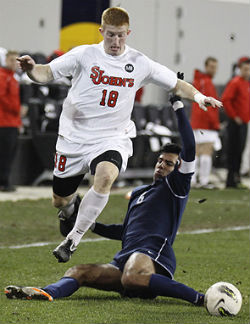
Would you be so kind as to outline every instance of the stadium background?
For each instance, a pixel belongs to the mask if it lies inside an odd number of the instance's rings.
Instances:
[[[46,57],[52,54],[54,50],[59,49],[66,51],[75,46],[82,44],[98,43],[101,39],[98,28],[102,11],[109,6],[120,5],[127,9],[130,14],[132,32],[128,39],[128,44],[140,50],[153,59],[167,66],[175,71],[185,71],[185,80],[192,82],[194,68],[203,69],[204,60],[208,56],[214,56],[218,59],[219,67],[214,82],[220,95],[231,76],[233,66],[241,56],[247,56],[249,52],[250,29],[248,25],[249,21],[249,0],[228,1],[222,0],[163,0],[127,0],[123,1],[109,0],[82,1],[78,0],[56,0],[50,1],[14,0],[8,1],[0,0],[0,47],[17,50],[21,53],[35,54]],[[40,145],[29,137],[20,135],[19,146],[11,176],[11,183],[18,185],[23,185],[41,182],[41,179],[51,179],[51,173],[55,139],[52,135],[43,136],[43,142],[47,141],[50,150],[48,163],[43,162],[47,158],[39,156],[38,149],[33,147]],[[129,167],[144,168],[151,168],[155,161],[155,153],[151,154],[153,142],[145,144],[145,138],[137,141],[135,149],[139,154],[131,159]],[[161,109],[168,101],[166,92],[155,85],[149,85],[145,87],[141,102],[143,106],[154,105]],[[169,116],[160,117],[154,113],[146,113],[141,111],[135,113],[134,118],[140,119],[139,124],[147,122],[161,123],[171,129],[170,121],[173,117]],[[38,88],[31,96],[24,85],[21,89],[23,103],[29,105],[29,96],[37,97]],[[215,166],[224,168],[226,161],[225,153],[222,149],[220,156],[215,162]],[[141,161],[142,151],[149,150],[147,161]],[[53,96],[56,91],[52,91],[52,99],[61,100],[66,94],[62,91],[57,98]],[[140,171],[125,175],[126,179],[135,176],[140,177]],[[25,130],[23,135],[32,135],[32,125]],[[186,110],[190,113],[190,102],[186,102]],[[222,122],[226,119],[222,111],[221,116]],[[221,134],[223,138],[225,148],[227,139]],[[37,179],[45,171],[44,177]],[[164,117],[166,122],[160,121]],[[48,145],[44,145],[46,152]],[[144,175],[148,174],[145,170]],[[48,168],[50,172],[46,173]]]
[[[83,35],[82,43],[99,42],[99,34],[95,32],[102,9],[109,5],[120,5],[130,12],[132,32],[128,40],[128,44],[144,52],[152,58],[176,71],[184,71],[186,80],[192,81],[194,68],[202,69],[204,60],[209,55],[215,56],[219,62],[219,69],[215,81],[217,87],[223,87],[231,77],[233,64],[242,56],[250,55],[249,0],[122,0],[118,1],[36,0],[0,0],[0,47],[31,53],[42,53],[47,56],[62,46],[71,46],[66,40],[64,44],[61,38],[68,36],[67,31],[73,31],[74,36]],[[239,288],[243,296],[243,308],[238,317],[229,320],[232,324],[249,324],[249,190],[218,190],[206,191],[197,189],[192,191],[175,246],[178,263],[176,279],[204,292],[215,281],[223,280],[231,282]],[[51,186],[37,188],[26,186],[20,187],[13,193],[0,193],[0,228],[1,232],[0,245],[0,291],[8,284],[17,284],[42,286],[57,280],[69,266],[84,262],[109,262],[113,255],[120,248],[120,243],[111,241],[92,241],[97,238],[90,232],[84,237],[90,241],[84,243],[68,264],[58,265],[50,253],[62,238],[59,233],[55,209],[50,205]],[[57,301],[51,305],[44,303],[29,303],[6,300],[4,293],[0,294],[1,313],[0,324],[21,323],[61,323],[184,323],[189,324],[214,323],[228,323],[229,319],[209,317],[204,310],[195,308],[180,301],[158,297],[156,301],[123,300],[113,293],[100,292],[84,288],[79,290],[72,298]],[[36,151],[30,134],[20,136],[19,148],[12,175],[12,182],[18,185],[30,185],[44,169]],[[113,190],[110,201],[100,218],[102,222],[111,223],[121,222],[127,205],[124,195],[131,187],[120,190]],[[166,92],[152,85],[146,87],[142,103],[148,106],[153,104],[160,106],[166,103]],[[62,12],[70,14],[71,18],[62,20]],[[79,189],[82,196],[86,191],[86,186]],[[142,150],[138,153],[143,157],[149,153]],[[224,177],[216,177],[223,185]],[[78,12],[82,14],[80,22]],[[79,38],[73,41],[78,44]]]
[[[224,84],[230,79],[232,66],[240,57],[248,54],[250,34],[249,21],[249,0],[135,0],[110,0],[110,6],[121,5],[130,12],[132,32],[128,39],[128,44],[136,48],[152,58],[176,71],[181,70],[185,71],[185,76],[188,81],[192,80],[194,67],[202,69],[204,60],[208,55],[215,56],[219,62],[219,68],[214,84]],[[0,16],[0,34],[1,46],[8,49],[13,48],[20,51],[41,52],[47,55],[60,46],[60,32],[62,24],[61,15],[63,1],[59,0],[35,0],[0,0],[1,11]],[[98,16],[88,14],[88,10],[93,10],[96,3],[97,9],[101,2],[107,5],[108,1],[85,1],[69,0],[64,2],[74,8],[84,7],[83,14],[83,20],[90,17],[92,24]],[[143,99],[143,103],[162,103],[165,97],[157,87],[149,86]],[[89,34],[88,24],[84,36]],[[88,41],[82,37],[82,43]]]

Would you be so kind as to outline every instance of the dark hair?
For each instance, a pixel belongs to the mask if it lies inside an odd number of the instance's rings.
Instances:
[[[181,149],[180,145],[179,145],[175,143],[168,143],[163,146],[162,147],[160,150],[160,154],[163,153],[173,153],[179,155],[181,151]]]
[[[207,57],[205,61],[205,66],[207,66],[211,60],[213,62],[218,62],[218,60],[214,57]]]

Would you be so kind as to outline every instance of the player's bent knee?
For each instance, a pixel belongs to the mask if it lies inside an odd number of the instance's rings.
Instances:
[[[60,208],[66,206],[71,199],[72,197],[72,195],[67,197],[61,197],[53,193],[52,201],[52,205],[57,208]]]
[[[74,277],[75,279],[75,275],[79,273],[79,266],[77,265],[75,266],[74,266],[70,268],[65,272],[64,277]]]
[[[59,196],[58,196],[55,194],[53,194],[52,201],[52,205],[57,208],[59,208],[63,206],[63,198]]]
[[[104,173],[100,179],[99,178],[99,183],[102,184],[103,187],[106,187],[111,186],[114,180],[114,177],[107,173]]]
[[[77,265],[72,267],[65,272],[64,276],[67,277],[71,277],[75,279],[79,282],[80,285],[90,283],[92,283],[96,281],[100,275],[100,270],[98,266],[99,265],[91,264],[87,264],[83,265]]]
[[[124,288],[127,289],[131,289],[138,288],[140,285],[137,279],[138,279],[138,275],[137,274],[127,273],[123,273],[121,280],[121,282]]]
[[[104,172],[103,174],[99,175],[96,176],[94,180],[94,186],[95,190],[99,191],[100,190],[106,189],[110,189],[112,185],[116,178],[116,176],[114,176],[108,173]]]

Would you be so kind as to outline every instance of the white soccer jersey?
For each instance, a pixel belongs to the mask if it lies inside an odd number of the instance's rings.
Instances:
[[[59,125],[59,134],[72,141],[78,143],[84,143],[89,144],[98,142],[110,138],[120,138],[135,137],[136,133],[134,124],[131,120],[131,114],[133,107],[136,91],[141,87],[149,83],[153,83],[164,87],[167,91],[171,90],[175,87],[177,80],[176,74],[164,66],[153,61],[143,54],[134,49],[126,46],[123,54],[119,56],[112,56],[105,53],[103,42],[93,45],[83,45],[75,48],[69,52],[49,63],[54,79],[58,79],[65,76],[72,77],[72,86],[64,103]]]

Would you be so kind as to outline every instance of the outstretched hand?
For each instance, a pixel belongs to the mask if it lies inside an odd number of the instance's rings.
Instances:
[[[204,103],[199,103],[200,108],[201,108],[206,111],[207,110],[207,106],[212,106],[214,108],[222,108],[223,106],[222,102],[212,97],[207,97],[204,99]]]
[[[207,97],[200,93],[196,93],[194,97],[194,100],[198,103],[199,107],[205,111],[207,111],[207,106],[212,106],[214,108],[222,108],[223,106],[222,102],[221,102],[216,99],[212,97]]]
[[[29,55],[25,55],[23,56],[17,58],[17,59],[19,67],[25,72],[27,72],[31,71],[34,67],[36,63],[35,62]]]

